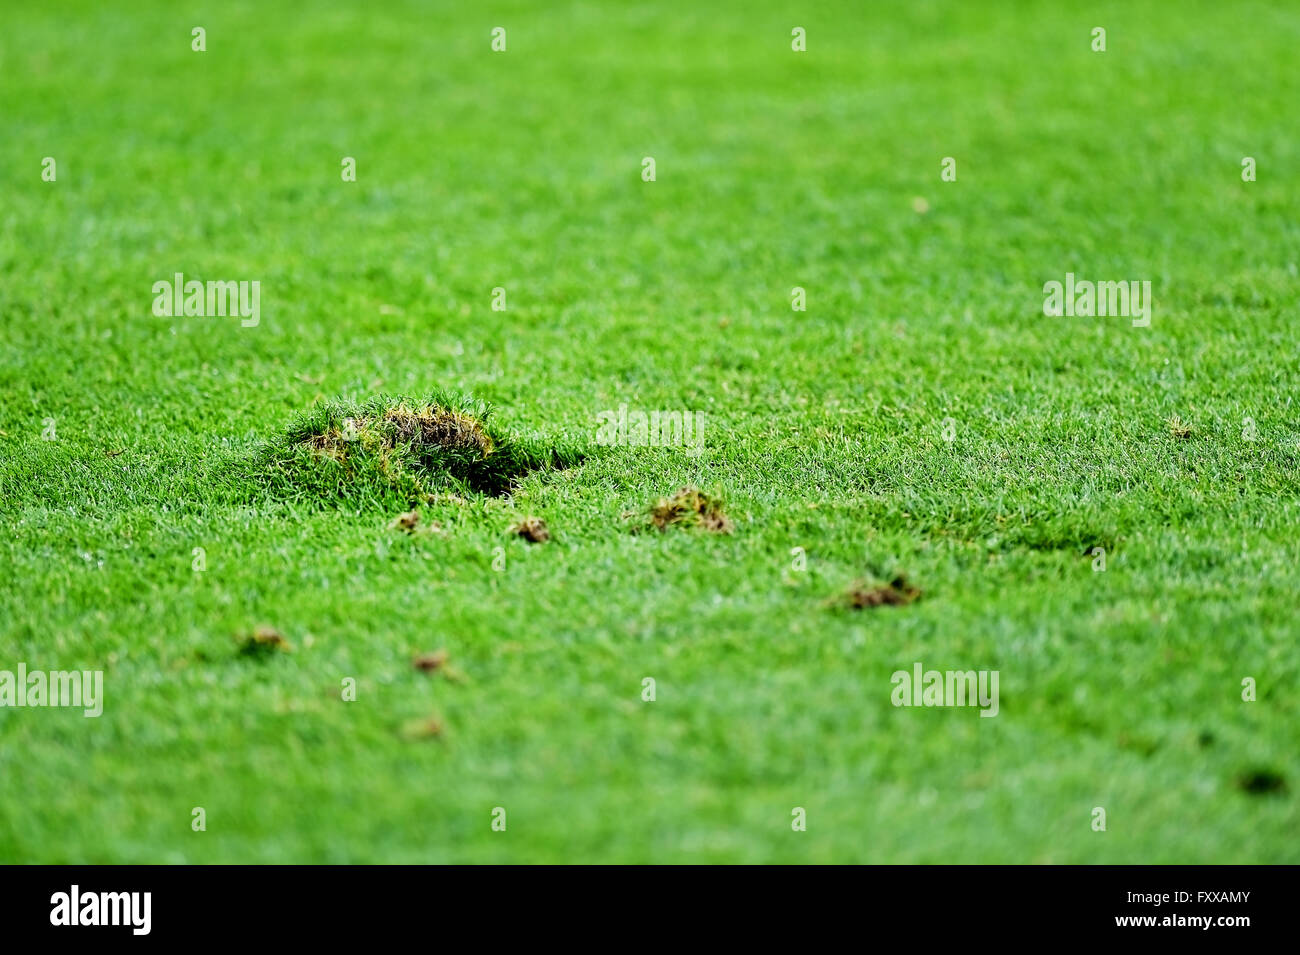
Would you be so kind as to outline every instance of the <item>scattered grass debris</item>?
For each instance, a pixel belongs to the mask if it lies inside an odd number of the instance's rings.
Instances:
[[[292,646],[279,630],[266,626],[257,626],[252,633],[239,638],[240,647],[239,651],[241,655],[257,658],[264,658],[279,652],[292,652]]]
[[[659,498],[650,508],[648,525],[662,531],[671,526],[696,528],[715,533],[730,533],[733,528],[731,520],[725,515],[722,498],[710,495],[692,486],[682,488],[671,496]]]
[[[423,672],[434,672],[443,667],[449,656],[447,650],[439,650],[434,652],[417,654],[411,661],[414,668]]]
[[[402,513],[389,524],[389,530],[402,530],[409,534],[414,532],[419,524],[420,516],[418,510],[413,510]]]
[[[870,585],[861,582],[854,585],[837,603],[855,610],[872,609],[884,606],[904,606],[917,600],[921,595],[920,589],[909,583],[904,575],[899,574],[886,584]]]
[[[449,654],[444,648],[436,651],[419,653],[412,657],[412,667],[421,672],[430,674],[437,673],[447,680],[454,683],[461,683],[465,681],[465,676],[462,671],[449,663]]]
[[[527,517],[511,526],[510,532],[531,542],[544,542],[550,540],[550,533],[546,524],[541,518]]]

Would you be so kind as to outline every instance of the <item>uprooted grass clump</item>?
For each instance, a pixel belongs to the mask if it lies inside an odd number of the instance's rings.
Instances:
[[[419,527],[420,515],[419,510],[413,510],[402,513],[389,524],[389,530],[400,530],[413,535]]]
[[[885,606],[904,606],[917,600],[921,595],[921,591],[907,581],[906,576],[898,575],[887,583],[878,585],[856,584],[833,603],[839,606],[854,610],[869,609]]]
[[[258,626],[249,634],[237,635],[240,656],[262,659],[280,652],[292,652],[292,646],[286,638],[275,628],[264,626]]]
[[[717,533],[729,533],[734,525],[724,512],[722,500],[718,497],[710,495],[692,486],[686,486],[670,496],[659,498],[650,508],[648,517],[643,526],[650,527],[663,531],[670,527],[696,528]]]
[[[448,663],[449,655],[445,649],[417,654],[412,658],[412,666],[417,670],[424,673],[438,673],[451,682],[458,683],[464,681],[464,676],[462,672]]]
[[[538,543],[550,540],[549,528],[542,519],[534,517],[527,517],[511,526],[510,532],[531,542]]]
[[[527,473],[547,467],[565,468],[577,463],[581,455],[575,450],[508,435],[490,420],[491,408],[485,401],[453,393],[439,393],[420,399],[398,396],[379,396],[360,403],[340,399],[327,402],[298,417],[269,449],[271,471],[298,486],[306,486],[330,496],[354,497],[368,493],[378,498],[396,497],[407,502],[427,502],[448,491],[502,495]]]
[[[401,513],[388,524],[388,529],[392,531],[399,531],[413,537],[420,536],[443,535],[444,529],[438,521],[425,521],[417,508]]]

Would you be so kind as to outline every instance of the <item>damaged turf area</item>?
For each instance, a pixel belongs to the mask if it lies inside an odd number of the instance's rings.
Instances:
[[[790,51],[791,13],[734,4],[717,14],[604,1],[500,12],[512,51],[493,54],[479,14],[445,4],[434,29],[412,29],[410,11],[339,0],[310,17],[286,4],[221,4],[202,55],[159,3],[69,2],[6,5],[4,121],[21,133],[5,158],[0,413],[0,674],[103,671],[102,711],[0,706],[0,858],[18,864],[1144,864],[1300,863],[1300,445],[1296,189],[1300,150],[1278,122],[1300,95],[1296,4],[1125,4],[1111,53],[1091,51],[1087,23],[1065,4],[890,4],[863,27],[863,4],[832,0],[807,13],[808,51]],[[1117,316],[1044,320],[1038,289],[1072,270],[1090,280],[1158,279],[1149,328]],[[229,315],[151,315],[150,281],[261,280],[260,325]],[[1000,671],[997,718],[963,707],[893,706],[894,672]],[[418,460],[425,444],[468,459],[465,477]],[[535,451],[533,472],[498,466],[506,438]],[[431,391],[474,388],[495,413]],[[559,441],[583,452],[580,465],[555,469]],[[659,182],[640,180],[643,153],[658,158]],[[356,159],[357,182],[337,179],[343,152]],[[1239,159],[1259,159],[1258,182],[1240,179]],[[59,162],[57,182],[36,174],[46,153]]]
[[[529,473],[543,469],[570,467],[581,459],[580,452],[531,438],[510,435],[491,421],[491,405],[473,397],[444,391],[420,399],[406,396],[378,396],[361,403],[338,399],[319,405],[292,421],[281,438],[267,447],[267,467],[273,479],[329,497],[373,496],[385,500],[395,497],[407,503],[425,502],[438,493],[452,491],[502,496]]]
[[[689,528],[724,534],[730,533],[733,529],[733,522],[724,512],[721,498],[711,495],[692,486],[682,488],[670,496],[660,498],[651,505],[647,519],[633,530],[641,530],[651,527],[660,531],[673,527]],[[627,517],[636,516],[628,513]]]

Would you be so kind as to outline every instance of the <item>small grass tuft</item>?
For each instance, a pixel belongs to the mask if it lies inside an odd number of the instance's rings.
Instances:
[[[402,513],[389,524],[389,530],[402,530],[409,534],[414,533],[419,524],[420,518],[419,510],[412,510]]]
[[[276,629],[265,626],[257,626],[252,633],[238,638],[240,655],[259,659],[267,657],[279,652],[292,652],[292,646],[286,638]]]
[[[419,653],[412,657],[412,667],[420,672],[430,674],[437,673],[447,680],[456,683],[464,682],[465,676],[460,670],[449,663],[449,654],[444,648],[436,651]]]
[[[546,524],[541,518],[527,517],[511,526],[510,532],[532,542],[544,542],[550,540],[550,533]]]
[[[401,727],[400,735],[406,740],[438,739],[443,735],[444,729],[443,721],[434,715],[409,721]]]
[[[856,584],[838,600],[832,603],[854,610],[871,609],[883,606],[904,606],[917,600],[921,595],[920,589],[910,584],[904,575],[898,575],[886,584],[874,585]]]
[[[702,529],[713,533],[730,533],[734,526],[724,512],[722,499],[709,495],[692,486],[681,489],[671,496],[658,499],[650,508],[648,524],[661,531],[673,526]]]
[[[433,672],[441,668],[447,661],[449,655],[446,650],[439,650],[434,652],[417,654],[412,660],[413,667],[422,672]]]
[[[1194,426],[1189,422],[1185,422],[1179,415],[1175,414],[1168,419],[1167,423],[1171,436],[1178,440],[1185,440],[1191,437],[1194,432]]]

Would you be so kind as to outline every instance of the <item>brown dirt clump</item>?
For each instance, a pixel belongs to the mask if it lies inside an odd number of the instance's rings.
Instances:
[[[429,653],[418,654],[411,660],[414,668],[423,672],[433,672],[442,668],[447,661],[449,656],[446,650],[440,650]]]
[[[845,596],[845,602],[851,609],[869,609],[884,606],[902,606],[912,603],[920,597],[921,591],[909,583],[903,575],[898,575],[887,584],[872,586],[855,585]]]
[[[240,639],[240,654],[247,656],[262,656],[277,652],[287,652],[292,650],[292,646],[284,636],[276,629],[265,626],[257,626],[250,635],[246,635]]]
[[[692,486],[687,486],[668,497],[660,498],[650,509],[650,524],[662,532],[671,526],[696,527],[715,533],[729,533],[734,526],[724,512],[721,499],[709,495]]]
[[[511,533],[522,537],[531,542],[544,542],[550,540],[550,533],[546,524],[541,518],[527,517],[515,524],[510,529]]]
[[[445,533],[443,526],[437,521],[426,521],[417,508],[401,514],[388,524],[389,529],[403,532],[410,536],[421,537],[433,535],[441,535]]]
[[[390,523],[389,528],[395,530],[402,530],[408,533],[413,533],[419,524],[420,518],[420,513],[416,510],[412,510],[401,514]]]

